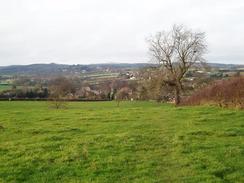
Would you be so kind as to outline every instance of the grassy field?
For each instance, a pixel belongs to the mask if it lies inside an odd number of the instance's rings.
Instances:
[[[11,85],[4,84],[0,84],[0,93],[2,91],[11,89]]]
[[[120,107],[116,107],[116,103],[110,102],[70,103],[68,109],[57,110],[48,108],[46,102],[0,102],[0,182],[95,182],[99,183],[106,182],[110,183],[117,182],[135,182],[139,183],[166,182],[244,182],[244,111],[222,109],[213,107],[182,107],[176,108],[170,105],[145,102],[122,102]]]

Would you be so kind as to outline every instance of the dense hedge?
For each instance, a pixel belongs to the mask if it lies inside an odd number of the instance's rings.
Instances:
[[[235,77],[228,79],[224,80],[216,81],[206,87],[202,88],[197,91],[191,96],[184,99],[182,103],[184,105],[197,105],[209,103],[212,104],[216,104],[220,106],[221,107],[233,107],[244,108],[244,77]]]

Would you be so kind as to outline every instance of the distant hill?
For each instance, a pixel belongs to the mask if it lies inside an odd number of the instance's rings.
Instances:
[[[100,64],[80,65],[74,65],[56,64],[53,63],[49,64],[41,64],[21,65],[16,65],[0,67],[0,75],[54,75],[67,74],[84,73],[89,72],[116,71],[130,69],[136,69],[144,67],[150,65],[148,64],[143,63],[129,64]]]
[[[130,63],[110,64],[111,63],[105,64],[101,64],[79,65],[72,65],[58,64],[52,63],[50,64],[38,64],[24,65],[20,65],[4,66],[0,67],[0,75],[43,75],[47,76],[52,75],[72,75],[81,73],[100,72],[116,72],[128,70],[133,70],[138,69],[149,66],[151,66],[154,64],[144,63],[136,63],[128,64]],[[218,68],[233,69],[240,68],[244,68],[244,65],[224,64],[210,63],[209,65],[212,67]]]

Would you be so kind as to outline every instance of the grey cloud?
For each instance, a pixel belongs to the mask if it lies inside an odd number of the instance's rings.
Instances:
[[[244,25],[243,21],[244,15],[244,0],[207,0],[203,1],[197,0],[122,0],[40,0],[0,0],[0,65],[19,64],[24,64],[42,62],[54,62],[74,64],[100,63],[103,62],[146,62],[150,60],[147,54],[147,45],[144,39],[157,31],[168,29],[173,23],[182,23],[197,30],[205,31],[207,35],[207,39],[209,47],[209,52],[206,56],[207,60],[214,62],[239,63],[244,64]]]

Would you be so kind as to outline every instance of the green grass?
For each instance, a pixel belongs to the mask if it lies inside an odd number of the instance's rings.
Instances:
[[[0,84],[0,93],[2,91],[11,89],[12,86],[7,84]]]
[[[139,183],[162,182],[244,182],[244,111],[207,107],[184,107],[176,108],[170,105],[145,102],[122,102],[120,107],[116,107],[116,103],[110,102],[70,103],[68,109],[57,110],[48,108],[46,102],[0,102],[0,182],[86,182],[106,182],[110,183],[117,182],[135,182]]]
[[[93,73],[89,74],[82,74],[82,77],[86,77],[85,78],[89,77],[93,78],[97,78],[101,77],[102,78],[112,77],[116,77],[120,74],[118,73]]]

